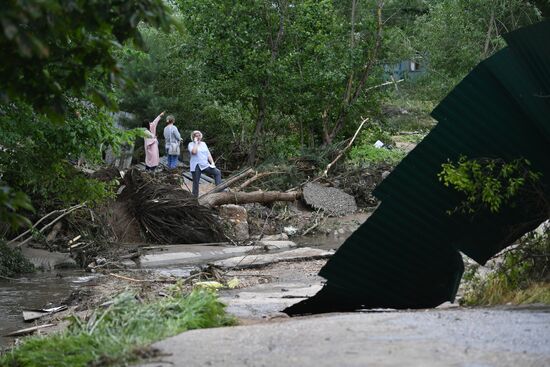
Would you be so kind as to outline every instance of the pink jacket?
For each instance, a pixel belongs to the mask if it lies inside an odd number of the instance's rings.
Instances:
[[[158,123],[161,118],[161,114],[155,118],[155,120],[149,124],[149,130],[150,134],[149,137],[144,138],[145,156],[145,164],[149,167],[155,167],[159,165],[159,158],[158,141],[156,135],[156,130]]]

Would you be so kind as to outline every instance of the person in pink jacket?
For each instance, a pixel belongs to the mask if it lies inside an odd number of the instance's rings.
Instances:
[[[146,135],[144,138],[145,162],[146,166],[146,170],[154,171],[159,164],[159,156],[158,141],[156,135],[156,130],[158,123],[163,115],[166,113],[163,110],[151,123],[147,120],[144,121],[144,126],[143,126],[146,130]]]

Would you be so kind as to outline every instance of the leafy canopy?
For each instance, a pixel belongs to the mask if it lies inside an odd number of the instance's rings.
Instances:
[[[137,27],[139,22],[143,20],[167,30],[172,23],[165,4],[162,0],[57,0],[25,1],[9,0],[2,4],[2,11],[0,15],[0,47],[3,53],[3,61],[0,65],[0,99],[3,103],[19,100],[26,101],[40,111],[48,112],[50,115],[63,114],[68,108],[65,96],[68,92],[75,97],[91,97],[95,103],[104,104],[108,102],[104,93],[89,81],[92,71],[97,71],[96,77],[103,82],[121,81],[122,74],[112,51],[125,41],[131,39],[140,44],[141,38]]]

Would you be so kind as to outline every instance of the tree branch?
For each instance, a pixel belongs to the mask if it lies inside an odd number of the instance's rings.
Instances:
[[[328,172],[332,167],[344,154],[352,145],[358,134],[362,128],[365,123],[370,119],[368,118],[364,118],[366,119],[363,119],[359,127],[348,144],[338,155],[331,163],[329,163],[324,171],[322,176],[326,177],[328,174]]]

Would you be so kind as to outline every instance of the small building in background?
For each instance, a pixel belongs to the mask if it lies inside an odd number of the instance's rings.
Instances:
[[[426,71],[426,63],[422,61],[426,59],[418,59],[416,60],[404,60],[398,63],[394,64],[384,64],[384,68],[385,78],[388,81],[395,80],[399,80],[403,79],[408,80],[413,80],[421,76],[425,75]]]

